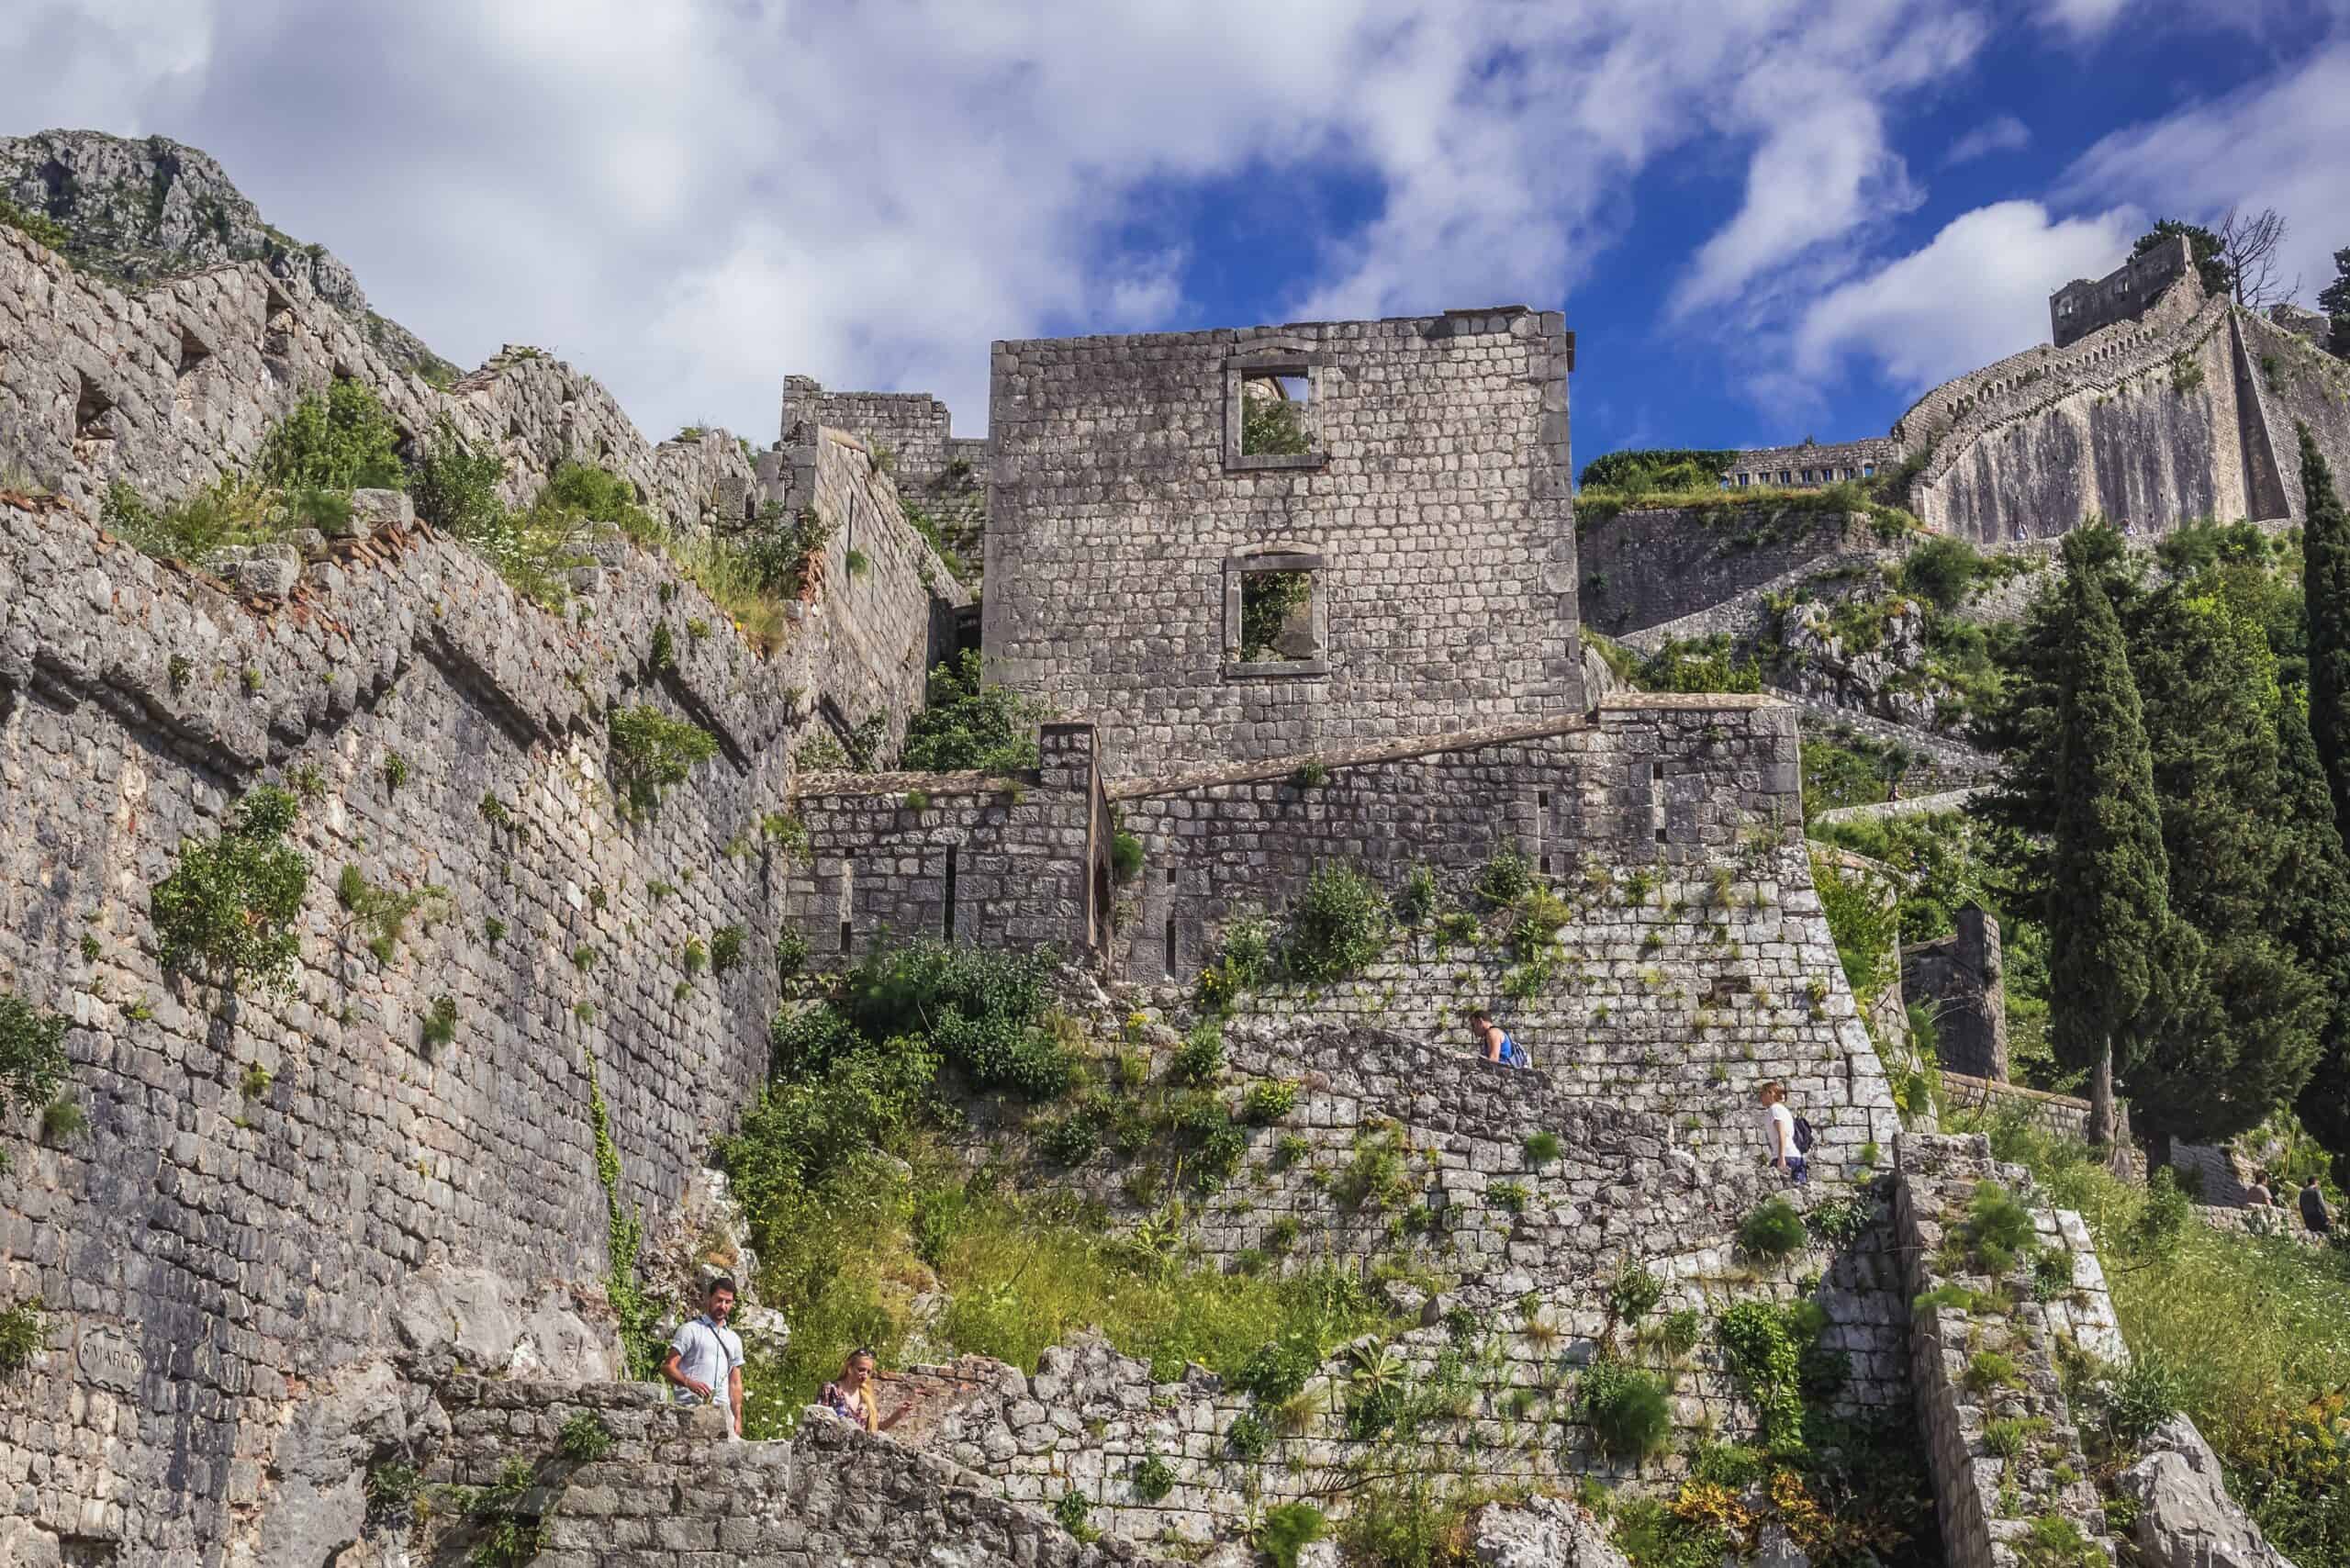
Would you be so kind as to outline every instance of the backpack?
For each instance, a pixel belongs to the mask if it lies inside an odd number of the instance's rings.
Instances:
[[[1519,1046],[1505,1030],[1498,1059],[1501,1064],[1530,1070],[1531,1064],[1530,1058],[1523,1047]]]
[[[1807,1155],[1814,1146],[1815,1137],[1812,1127],[1805,1116],[1797,1114],[1793,1117],[1792,1137],[1795,1149],[1799,1154]]]

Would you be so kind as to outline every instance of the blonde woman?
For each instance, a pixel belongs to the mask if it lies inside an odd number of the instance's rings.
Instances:
[[[910,1406],[902,1406],[885,1419],[880,1417],[871,1387],[876,1367],[876,1357],[870,1349],[860,1347],[849,1353],[836,1380],[824,1385],[818,1402],[840,1418],[868,1432],[884,1432],[905,1415]]]

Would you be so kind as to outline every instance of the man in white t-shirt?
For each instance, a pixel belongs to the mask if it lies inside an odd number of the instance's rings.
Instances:
[[[1800,1186],[1807,1182],[1807,1159],[1796,1141],[1796,1118],[1785,1103],[1785,1095],[1784,1085],[1774,1081],[1762,1085],[1757,1097],[1763,1108],[1766,1139],[1773,1167],[1785,1172],[1791,1184]]]
[[[731,1278],[720,1277],[707,1288],[704,1313],[680,1326],[673,1338],[671,1352],[661,1368],[662,1375],[676,1387],[676,1400],[682,1404],[712,1403],[729,1412],[729,1439],[741,1438],[744,1397],[742,1376],[744,1351],[740,1336],[724,1326],[735,1305],[736,1288]]]

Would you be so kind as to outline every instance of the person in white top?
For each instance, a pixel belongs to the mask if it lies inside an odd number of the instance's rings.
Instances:
[[[710,1403],[718,1405],[729,1414],[729,1439],[739,1439],[743,1427],[743,1346],[739,1335],[724,1326],[736,1302],[736,1287],[730,1278],[722,1277],[712,1282],[706,1292],[704,1313],[680,1326],[673,1338],[671,1352],[660,1369],[663,1376],[675,1386],[678,1404]]]
[[[1774,1168],[1784,1171],[1792,1185],[1804,1185],[1807,1180],[1807,1159],[1797,1145],[1795,1116],[1785,1103],[1785,1092],[1783,1084],[1775,1081],[1762,1085],[1757,1097],[1764,1111],[1766,1140]]]

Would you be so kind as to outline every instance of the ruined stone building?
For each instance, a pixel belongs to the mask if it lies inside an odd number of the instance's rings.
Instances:
[[[899,1443],[828,1433],[741,1446],[617,1380],[612,1295],[637,1270],[629,1222],[698,1237],[703,1160],[765,1083],[788,952],[821,970],[914,935],[1061,950],[1146,1017],[1188,1020],[1224,945],[1343,865],[1425,904],[1359,972],[1231,997],[1226,1089],[1289,1085],[1280,1126],[1244,1126],[1252,1197],[1187,1210],[1185,1244],[1221,1267],[1271,1268],[1306,1219],[1342,1262],[1395,1249],[1449,1278],[1449,1302],[1394,1289],[1397,1362],[1425,1376],[1452,1350],[1448,1316],[1527,1327],[1416,1451],[1554,1491],[1585,1473],[1651,1486],[1687,1462],[1610,1458],[1561,1383],[1542,1442],[1526,1441],[1522,1389],[1588,1364],[1619,1329],[1606,1280],[1643,1270],[1696,1316],[1807,1289],[1850,1372],[1832,1410],[1921,1433],[1951,1560],[1992,1568],[2019,1506],[2106,1531],[2053,1370],[2056,1333],[2118,1345],[2087,1232],[2037,1203],[2033,1224],[2076,1290],[2016,1325],[1910,1303],[1942,1282],[1931,1245],[1982,1181],[2019,1182],[1979,1145],[1911,1139],[1837,958],[1803,843],[1796,711],[1764,696],[1595,695],[1584,680],[1568,431],[1573,343],[1560,314],[1504,307],[1392,320],[999,343],[983,450],[932,398],[785,386],[776,441],[761,452],[718,430],[648,444],[589,375],[517,347],[442,390],[389,358],[305,283],[244,261],[125,294],[0,230],[0,985],[64,1023],[80,1134],[6,1127],[0,1297],[51,1305],[24,1376],[0,1384],[0,1551],[35,1563],[370,1565],[404,1560],[369,1505],[383,1463],[475,1488],[525,1462],[550,1568],[804,1560],[813,1540],[877,1563],[934,1547],[974,1562],[1098,1565],[1233,1533],[1267,1499],[1321,1495],[1358,1450],[1326,1409],[1235,1456],[1247,1400],[1204,1378],[1167,1384],[1097,1346],[1057,1347],[1036,1370],[934,1368],[934,1418]],[[509,498],[525,501],[566,456],[603,463],[679,537],[804,511],[821,524],[776,634],[754,637],[669,556],[606,530],[537,603],[393,491],[365,493],[349,522],[188,563],[151,558],[103,523],[118,485],[162,503],[250,465],[274,420],[340,376],[373,388],[411,450],[445,427],[502,459]],[[278,839],[308,876],[284,986],[223,990],[167,963],[152,890],[187,850],[250,832],[240,798],[280,782],[303,802]],[[995,773],[889,772],[930,669],[975,630],[934,501],[954,496],[982,541],[984,666],[1044,710],[1035,766]],[[1848,1234],[1750,1268],[1737,1238],[1767,1194],[1752,1096],[1782,1080],[1817,1128],[1818,1192],[1850,1198]],[[1966,1349],[1988,1333],[2031,1372],[2013,1408],[2044,1423],[2064,1462],[2001,1484],[1979,1452],[1987,1401],[1964,1382]],[[1673,1371],[1673,1436],[1756,1436],[1763,1417],[1746,1386],[1710,1353]],[[1392,1138],[1411,1208],[1337,1205],[1328,1172]],[[709,755],[662,773],[622,740],[626,721],[698,729]],[[1533,1071],[1470,1058],[1460,1015],[1502,1005]],[[555,1432],[588,1409],[621,1443],[606,1462],[551,1462]],[[1035,1168],[1125,1224],[1145,1212],[1099,1171]],[[1074,1492],[1112,1539],[1084,1547],[1038,1507]],[[1145,1496],[1134,1468],[1163,1454],[1169,1485]]]

